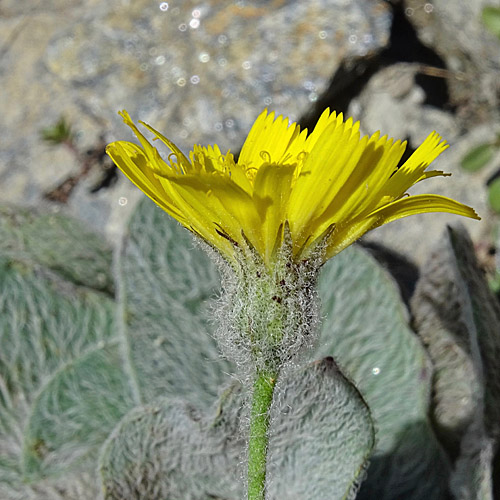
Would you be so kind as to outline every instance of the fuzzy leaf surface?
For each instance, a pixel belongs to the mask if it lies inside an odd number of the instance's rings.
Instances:
[[[132,397],[129,390],[126,377],[121,368],[121,359],[118,343],[115,341],[84,354],[61,367],[43,387],[34,402],[25,431],[23,457],[24,472],[26,477],[42,477],[64,472],[70,468],[80,467],[90,460],[95,459],[96,452],[119,420],[133,405]],[[90,468],[93,469],[93,463],[89,462]]]
[[[271,410],[268,476],[267,480],[270,499],[290,499],[315,498],[354,499],[375,443],[373,424],[368,407],[355,387],[339,370],[332,358],[326,358],[312,364],[305,369],[297,370],[277,383],[276,394]]]
[[[149,200],[143,200],[131,220],[120,258],[118,271],[119,289],[120,329],[126,346],[130,373],[135,382],[135,396],[137,401],[146,403],[162,396],[182,397],[186,401],[199,405],[209,405],[215,400],[218,389],[227,379],[227,374],[232,372],[229,363],[223,361],[211,334],[211,326],[208,322],[208,301],[219,289],[218,272],[203,251],[195,247],[193,238],[188,231],[175,222]]]
[[[41,265],[53,271],[63,278],[78,285],[86,286],[113,295],[114,291],[114,279],[111,272],[112,253],[111,249],[103,237],[88,230],[84,224],[77,220],[58,214],[48,214],[38,213],[33,210],[5,207],[0,207],[0,254],[28,263]]]
[[[168,498],[174,500],[206,500],[210,498],[239,499],[244,495],[238,466],[244,445],[238,434],[240,409],[244,400],[238,387],[231,387],[226,394],[226,401],[222,400],[213,418],[207,418],[183,401],[170,398],[160,399],[155,403],[133,409],[120,423],[103,446],[99,462],[99,472],[101,477],[104,500],[156,500],[160,498]]]
[[[64,418],[87,406],[90,399],[83,394],[92,395],[94,403],[101,396],[99,414],[93,415],[92,406],[87,407],[87,428],[99,429],[102,437],[107,423],[101,421],[102,413],[115,412],[114,402],[121,396],[115,393],[109,402],[106,398],[112,394],[100,394],[98,386],[87,386],[93,382],[86,370],[80,371],[78,384],[60,384],[57,390],[46,392],[59,373],[109,342],[113,334],[114,305],[107,295],[82,288],[58,279],[51,273],[41,268],[0,255],[0,383],[0,446],[2,453],[0,464],[0,497],[12,499],[51,498],[93,498],[95,483],[88,483],[89,477],[83,469],[75,475],[71,473],[53,482],[45,480],[33,473],[42,468],[44,455],[49,452],[53,458],[58,455],[58,446],[63,445],[60,436],[69,436],[82,422],[83,415],[79,415],[80,422]],[[72,438],[75,455],[96,453],[98,443],[85,441],[91,435],[87,432]],[[52,419],[43,421],[43,425],[34,425],[42,415],[37,412],[37,402],[52,399]],[[119,365],[112,365],[116,358],[110,362],[115,379],[123,377],[118,375]],[[33,452],[28,461],[25,453],[28,449]],[[71,392],[84,388],[84,392]],[[25,483],[29,476],[31,484]],[[104,363],[101,370],[107,369]]]
[[[203,500],[214,498],[229,500],[242,498],[242,476],[246,472],[239,467],[244,449],[241,425],[248,418],[242,388],[234,385],[222,395],[217,406],[208,418],[184,403],[170,399],[132,410],[115,430],[104,446],[99,465],[106,500],[155,500],[159,498],[190,500]],[[374,434],[368,408],[355,388],[339,372],[332,359],[326,359],[290,373],[278,382],[279,397],[274,401],[271,413],[271,434],[269,448],[268,500],[314,498],[352,498],[374,443]]]
[[[444,497],[449,473],[448,463],[435,438],[427,417],[429,404],[431,368],[428,358],[419,340],[409,327],[407,313],[393,279],[364,251],[354,246],[343,251],[324,266],[319,282],[323,316],[322,332],[315,357],[333,356],[343,371],[354,383],[370,407],[376,430],[376,447],[370,461],[367,478],[363,483],[357,498],[389,500],[395,499],[440,499]]]
[[[500,357],[500,306],[497,299],[491,292],[482,271],[477,262],[473,245],[465,229],[461,226],[449,228],[449,238],[463,285],[462,291],[467,294],[469,299],[466,303],[469,309],[464,311],[470,334],[470,341],[471,355],[482,370],[483,379],[485,387],[484,400],[484,410],[486,430],[490,436],[497,440],[500,436],[500,367],[498,361]],[[476,346],[479,352],[475,352]]]
[[[491,487],[491,461],[497,447],[500,434],[500,371],[498,367],[500,352],[500,307],[495,297],[491,293],[482,271],[477,264],[473,246],[463,226],[449,228],[428,264],[417,287],[412,304],[417,327],[432,357],[435,367],[434,400],[434,419],[451,454],[457,458],[451,484],[456,498],[485,499],[492,498]]]

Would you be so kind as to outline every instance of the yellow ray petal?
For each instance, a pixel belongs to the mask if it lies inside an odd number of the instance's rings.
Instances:
[[[327,260],[339,253],[356,241],[367,232],[371,229],[376,218],[374,217],[370,217],[366,218],[361,218],[356,221],[346,222],[343,224],[336,227],[328,243],[325,254],[325,260]]]
[[[326,259],[337,253],[368,231],[380,225],[412,214],[443,211],[474,218],[479,218],[472,209],[445,197],[434,195],[403,196],[410,186],[431,177],[450,175],[440,171],[426,171],[427,167],[447,146],[437,133],[432,133],[407,161],[396,169],[406,144],[375,134],[371,137],[360,137],[359,124],[326,110],[310,135],[284,118],[265,111],[257,118],[242,149],[239,162],[235,163],[232,154],[222,155],[218,146],[194,146],[188,158],[170,141],[150,126],[143,124],[173,152],[167,164],[158,152],[139,131],[125,111],[120,113],[139,139],[141,146],[125,142],[112,143],[107,151],[125,175],[166,211],[221,252],[230,261],[236,259],[234,247],[249,242],[267,265],[272,265],[276,245],[281,243],[281,230],[286,222],[290,229],[295,258],[301,258],[313,249],[318,241],[328,237]]]
[[[422,175],[419,179],[417,179],[416,183],[426,179],[429,178],[439,176],[448,177],[452,175],[451,173],[447,173],[443,171],[431,170],[432,171],[424,172]]]
[[[343,120],[343,115],[341,112],[339,115],[334,111],[330,113],[329,107],[322,114],[319,119],[314,128],[307,138],[305,145],[305,151],[308,152],[312,150],[316,143],[319,139],[330,126],[335,122],[338,126]]]
[[[336,184],[338,180],[348,169],[344,168],[346,159],[353,157],[355,149],[359,143],[359,133],[334,120],[324,129],[321,137],[317,139],[314,147],[308,154],[302,167],[300,175],[297,179],[290,198],[290,208],[289,217],[292,233],[299,235],[307,228],[309,221],[315,217],[329,191],[340,184]]]
[[[227,235],[225,228],[221,223],[219,206],[214,207],[214,200],[207,201],[205,198],[210,198],[209,194],[205,193],[197,198],[193,197],[193,192],[166,178],[159,178],[160,182],[172,193],[172,197],[182,213],[187,223],[180,222],[186,227],[199,236],[212,246],[220,251],[224,256],[230,260],[234,259],[234,246],[228,238],[221,236],[222,233]],[[185,181],[188,176],[175,176],[171,179],[181,179]]]
[[[330,240],[326,254],[327,259],[337,254],[362,236],[367,232],[380,226],[401,218],[421,213],[442,212],[451,213],[479,220],[481,219],[472,208],[446,197],[438,195],[428,194],[426,195],[418,195],[405,197],[383,207],[368,215],[345,223],[339,227]]]
[[[437,212],[444,212],[451,213],[479,220],[481,219],[472,208],[449,198],[440,195],[432,194],[422,194],[402,198],[390,204],[380,208],[371,214],[370,217],[376,216],[376,221],[372,228],[378,227],[383,224],[411,215],[422,213]]]
[[[410,187],[420,180],[423,180],[425,171],[432,161],[436,159],[440,154],[448,148],[448,144],[442,140],[441,136],[435,132],[432,132],[410,157],[391,177],[386,184],[384,190],[384,194],[394,198],[398,198],[404,194]]]
[[[107,153],[128,179],[132,182],[156,203],[168,213],[185,225],[188,224],[183,215],[178,209],[171,197],[154,174],[152,169],[144,152],[140,147],[134,144],[123,141],[118,141],[108,145],[106,149]]]
[[[337,226],[336,235],[346,222],[355,219],[374,210],[380,201],[380,192],[404,151],[405,145],[399,141],[393,142],[386,137],[379,138],[379,134],[375,133],[369,140],[365,137],[360,141],[357,150],[346,163],[350,167],[342,169],[344,174],[334,182],[331,190],[325,198],[326,208],[322,205],[308,225],[313,240],[317,238],[333,223]],[[385,204],[393,200],[387,199]]]
[[[192,165],[186,157],[175,144],[155,129],[143,121],[139,121],[142,125],[152,132],[156,137],[156,138],[160,140],[176,155],[178,163],[184,172],[190,172],[192,169]],[[138,128],[134,126],[134,132]],[[131,121],[129,116],[128,119]]]
[[[370,152],[370,142],[351,175],[341,188],[324,215],[329,216],[338,221],[344,220],[346,217],[353,218],[371,208],[375,208],[381,195],[381,191],[390,177],[405,150],[406,144],[385,137],[373,141],[374,148]]]
[[[275,250],[279,231],[287,217],[286,215],[290,193],[290,188],[296,166],[295,164],[286,165],[266,164],[259,169],[254,182],[254,202],[261,219],[261,238],[263,242],[264,252],[264,261],[267,263],[271,262],[271,258]]]
[[[310,180],[306,177],[297,180],[290,205],[290,224],[297,236],[295,249],[301,248],[308,236],[312,242],[321,235],[333,223],[337,225],[343,221],[343,212],[349,208],[359,211],[366,205],[375,203],[373,196],[384,178],[388,176],[393,167],[388,168],[387,162],[396,164],[402,152],[400,142],[393,144],[388,142],[386,137],[379,139],[378,133],[369,138],[365,136],[360,140],[359,124],[354,124],[349,119],[344,125],[334,128],[340,135],[332,134],[328,128],[304,163],[303,171],[311,171]],[[316,153],[321,151],[332,152],[331,156]],[[330,142],[338,144],[336,149]],[[299,196],[306,202],[300,203]]]
[[[257,119],[252,128],[241,150],[240,155],[237,163],[250,168],[257,169],[265,162],[279,163],[285,154],[291,142],[299,135],[300,131],[298,125],[294,123],[290,125],[288,119],[281,116],[274,118],[274,113],[267,114],[265,110]]]
[[[200,174],[194,175],[173,176],[169,178],[177,193],[181,196],[185,203],[189,204],[195,212],[203,214],[204,230],[217,234],[216,228],[223,228],[225,233],[238,244],[243,245],[242,230],[255,248],[262,254],[263,250],[262,242],[260,238],[260,218],[252,198],[242,189],[228,177],[217,174]]]
[[[303,157],[307,156],[306,144],[308,137],[308,133],[307,129],[303,129],[302,131],[291,140],[289,146],[287,150],[287,154],[289,157],[288,162],[293,162],[297,161],[299,157],[303,158]],[[297,171],[296,170],[295,177],[301,172]],[[300,164],[297,166],[300,167]]]
[[[165,163],[162,159],[156,148],[153,147],[146,138],[139,130],[135,124],[134,124],[129,115],[125,110],[118,113],[123,119],[124,123],[131,128],[136,136],[139,140],[142,146],[142,149],[150,164],[153,168],[157,168],[161,170],[165,165]]]

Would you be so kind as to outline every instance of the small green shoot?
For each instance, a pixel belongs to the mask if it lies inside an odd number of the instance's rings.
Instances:
[[[465,170],[469,172],[475,172],[481,169],[489,163],[493,157],[496,145],[493,143],[484,143],[475,147],[468,152],[461,160],[461,167]]]
[[[61,116],[56,124],[50,127],[45,128],[41,130],[41,138],[45,141],[50,143],[54,145],[67,143],[66,144],[72,143],[74,138],[74,134],[68,121],[62,116]]]
[[[488,6],[482,9],[482,22],[491,33],[500,38],[500,8],[493,6]]]
[[[490,206],[492,210],[498,214],[500,214],[500,177],[495,178],[488,186],[488,201]]]

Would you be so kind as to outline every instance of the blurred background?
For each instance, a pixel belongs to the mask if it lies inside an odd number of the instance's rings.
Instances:
[[[195,143],[213,143],[237,153],[255,117],[266,107],[310,127],[327,106],[361,121],[363,131],[370,134],[378,130],[396,138],[407,139],[409,155],[434,128],[452,145],[435,163],[435,168],[454,173],[452,177],[429,179],[413,191],[440,193],[475,207],[482,221],[461,220],[471,233],[481,262],[493,282],[498,276],[500,185],[499,97],[500,91],[500,9],[494,0],[367,0],[249,1],[57,0],[0,0],[0,180],[2,204],[33,206],[78,217],[115,243],[141,193],[116,170],[104,153],[105,144],[117,139],[133,140],[116,111],[127,108],[134,120],[141,119],[153,125],[187,152]],[[365,238],[367,245],[381,244],[420,265],[448,223],[459,218],[448,214],[418,215],[380,228]]]

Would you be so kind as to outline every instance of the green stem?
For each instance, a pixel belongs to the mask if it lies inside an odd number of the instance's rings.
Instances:
[[[277,375],[274,371],[262,371],[257,373],[257,377],[254,381],[250,419],[250,431],[248,447],[248,500],[264,500],[268,444],[269,410],[272,402],[274,389]]]

